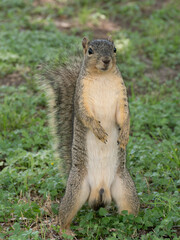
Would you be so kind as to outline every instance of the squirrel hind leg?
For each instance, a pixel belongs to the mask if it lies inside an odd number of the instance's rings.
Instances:
[[[69,229],[72,220],[75,216],[78,211],[86,201],[87,200],[89,196],[90,190],[87,180],[81,176],[78,177],[76,172],[71,172],[69,177],[68,180],[65,194],[61,201],[59,211],[59,222],[61,230],[65,229]]]
[[[134,183],[127,169],[125,169],[123,174],[116,174],[115,179],[112,185],[111,189],[112,197],[116,204],[117,205],[119,214],[124,210],[127,210],[129,214],[137,215],[139,210],[139,200],[136,191]]]

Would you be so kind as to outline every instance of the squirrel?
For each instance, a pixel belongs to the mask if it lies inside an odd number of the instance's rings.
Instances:
[[[128,144],[130,127],[130,121],[128,104],[127,91],[120,72],[116,64],[116,49],[114,43],[110,38],[106,39],[97,39],[90,41],[84,36],[82,43],[84,55],[83,59],[78,57],[74,59],[72,63],[63,64],[52,69],[46,69],[42,75],[42,78],[50,97],[49,104],[51,116],[51,121],[50,125],[53,126],[57,141],[57,148],[62,163],[62,167],[65,171],[67,178],[66,189],[65,194],[60,203],[59,212],[59,220],[60,228],[68,230],[73,219],[86,200],[92,208],[96,210],[111,203],[112,200],[116,203],[119,213],[126,209],[129,214],[137,215],[139,210],[139,201],[134,183],[126,167],[126,145]]]

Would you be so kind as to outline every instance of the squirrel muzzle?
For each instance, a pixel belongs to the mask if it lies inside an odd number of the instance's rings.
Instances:
[[[112,61],[111,57],[103,57],[101,60],[101,68],[100,69],[104,71],[105,71],[111,68],[112,66]]]

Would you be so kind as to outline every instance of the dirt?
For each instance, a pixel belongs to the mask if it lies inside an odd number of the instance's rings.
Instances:
[[[157,10],[162,8],[167,4],[172,1],[170,0],[157,0],[159,1],[155,1],[155,4],[151,6],[141,8],[141,11],[144,16],[149,17],[155,9]]]
[[[117,32],[122,31],[120,30],[124,28],[126,29],[130,29],[133,31],[139,30],[137,26],[132,26],[131,20],[128,20],[123,17],[118,15],[115,19],[111,20],[109,17],[109,19],[105,18],[105,19],[98,18],[95,24],[93,22],[90,15],[90,17],[85,24],[81,24],[79,21],[78,17],[73,17],[73,18],[65,16],[62,15],[55,19],[54,23],[59,30],[63,31],[67,34],[71,35],[72,34],[82,37],[84,32],[88,31],[92,33],[94,38],[105,38],[110,34],[113,32]],[[160,9],[165,5],[171,1],[169,0],[161,0],[159,1],[155,1],[155,4],[151,6],[143,7],[141,8],[142,18],[146,18],[150,16],[154,10],[155,9]],[[42,5],[46,3],[50,3],[54,5],[60,6],[60,3],[56,3],[58,2],[54,0],[38,0],[38,2]],[[63,6],[61,2],[61,7],[65,6],[64,5]]]
[[[83,37],[85,32],[91,32],[94,38],[106,38],[112,33],[122,31],[120,30],[124,28],[128,29],[129,28],[133,31],[139,30],[136,27],[132,27],[132,24],[128,20],[124,20],[120,15],[114,20],[109,19],[105,18],[98,18],[98,21],[94,22],[90,19],[84,24],[80,23],[78,17],[72,18],[65,15],[60,16],[55,18],[54,22],[56,26],[60,31],[64,32],[69,35],[74,35]],[[160,83],[164,83],[164,82],[177,76],[177,73],[176,69],[172,69],[167,67],[164,67],[156,71],[152,67],[151,61],[148,59],[141,60],[145,62],[148,67],[145,73],[146,76],[150,78],[158,78],[160,81]],[[17,86],[17,87],[25,82],[25,80],[21,74],[17,72],[8,75],[0,78],[0,85]],[[157,1],[156,0],[154,5],[145,7],[141,9],[142,15],[145,17],[149,17],[154,10],[155,9],[160,9],[166,4],[170,2],[170,0],[161,0]],[[48,4],[55,8],[59,8],[63,7],[68,3],[64,2],[60,2],[57,0],[37,0],[33,2],[34,7],[39,5],[44,6]],[[44,18],[40,15],[35,17]]]
[[[78,12],[74,9],[75,13],[73,14],[76,16],[71,17],[67,15],[64,13],[54,19],[54,22],[56,26],[59,30],[65,32],[66,34],[73,35],[71,34],[83,37],[85,31],[86,33],[87,31],[92,33],[94,38],[105,38],[110,34],[113,32],[119,31],[124,28],[126,29],[130,29],[135,31],[138,30],[138,26],[132,26],[132,24],[131,20],[128,20],[124,18],[124,16],[117,15],[114,19],[109,18],[101,18],[102,16],[98,17],[94,23],[91,15],[90,14],[89,19],[86,20],[86,23],[80,23],[79,16]],[[70,2],[54,0],[35,0],[33,3],[34,6],[44,6],[49,5],[56,10],[56,9],[60,9],[69,6],[71,9],[72,7]],[[141,9],[142,18],[146,18],[150,16],[155,9],[160,9],[165,5],[171,1],[172,0],[157,0],[159,1],[155,1],[154,5],[147,6],[143,6],[139,5]],[[122,3],[118,4],[122,5]],[[39,16],[40,18],[43,16]],[[129,3],[124,3],[127,4]]]
[[[86,28],[81,24],[80,23],[79,24],[77,19],[62,19],[60,18],[55,20],[55,24],[58,29],[65,32],[67,34],[71,35],[73,30],[74,29],[75,29],[75,33],[73,33],[77,36],[83,36],[85,31],[90,31],[93,33],[93,37],[96,38],[107,38],[110,33],[113,32],[121,30],[117,23],[106,19],[102,20],[99,20],[97,25],[95,24],[94,24],[90,21],[86,23]]]
[[[30,228],[34,231],[39,231],[43,236],[44,238],[46,235],[46,239],[61,239],[57,231],[53,230],[52,226],[57,226],[58,224],[58,216],[53,213],[51,208],[53,204],[59,204],[59,200],[55,199],[57,200],[52,201],[50,197],[51,196],[47,196],[46,200],[41,196],[37,193],[29,192],[27,196],[29,197],[21,196],[21,194],[20,194],[18,203],[22,202],[25,204],[33,204],[34,202],[38,203],[38,204],[44,212],[43,215],[37,216],[37,218],[33,220],[32,219],[30,220],[22,215],[19,219],[20,221],[22,231],[23,229],[26,230],[30,225]],[[17,221],[17,216],[15,216],[12,212],[12,217],[8,221],[4,223],[0,223],[0,227],[2,228],[4,232],[8,232],[8,230],[6,229],[13,228],[14,223]]]
[[[13,73],[0,78],[0,85],[12,86],[16,86],[17,87],[23,83],[25,82],[25,80],[21,74],[17,72],[15,72]]]
[[[144,73],[145,76],[151,79],[158,79],[160,84],[162,84],[168,81],[168,80],[172,80],[179,81],[176,78],[179,72],[180,66],[178,66],[177,64],[175,68],[171,68],[167,66],[163,66],[157,69],[156,70],[153,66],[152,60],[149,59],[144,56],[139,56],[140,60],[146,64],[146,69]]]
[[[154,79],[158,78],[159,79],[159,83],[162,84],[168,81],[169,80],[170,80],[174,79],[177,75],[178,72],[174,69],[167,67],[161,67],[160,69],[156,70],[154,70],[152,69],[145,72],[145,76],[149,77],[150,79]]]
[[[113,21],[107,18],[103,19],[99,16],[94,23],[91,17],[93,16],[90,16],[90,17],[85,24],[81,23],[80,23],[77,12],[75,14],[77,17],[71,17],[63,14],[59,16],[54,19],[54,22],[56,26],[59,30],[64,32],[69,35],[83,36],[85,31],[86,33],[87,31],[92,33],[94,38],[107,38],[108,35],[112,32],[119,31],[121,28],[118,21]],[[54,8],[62,8],[66,6],[68,4],[65,2],[60,2],[56,0],[37,0],[35,1],[34,2],[34,6],[38,6],[39,5],[44,6],[48,4],[49,4]],[[39,16],[40,18],[43,16]]]
[[[65,1],[64,4],[62,0],[61,2],[57,0],[35,0],[34,2],[33,0],[33,5],[36,6],[49,4],[55,6],[61,6],[65,4]]]

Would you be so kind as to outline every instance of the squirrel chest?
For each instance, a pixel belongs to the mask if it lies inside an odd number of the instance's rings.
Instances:
[[[109,189],[113,181],[117,167],[118,161],[118,150],[117,141],[119,132],[116,121],[116,115],[119,96],[121,93],[121,83],[122,79],[117,76],[113,76],[109,74],[103,74],[97,77],[88,79],[84,82],[84,93],[86,100],[87,107],[92,114],[97,120],[101,122],[102,127],[104,128],[108,135],[108,140],[106,144],[101,141],[95,136],[91,130],[88,129],[86,139],[87,143],[88,165],[88,178],[89,183],[92,188],[100,187]]]
[[[121,93],[121,83],[122,79],[116,75],[112,76],[111,74],[104,74],[91,78],[90,77],[84,80],[84,96],[86,104],[86,106],[91,113],[97,120],[101,121],[102,126],[107,130],[108,130],[109,126],[114,125],[116,121],[116,113],[119,96]]]

